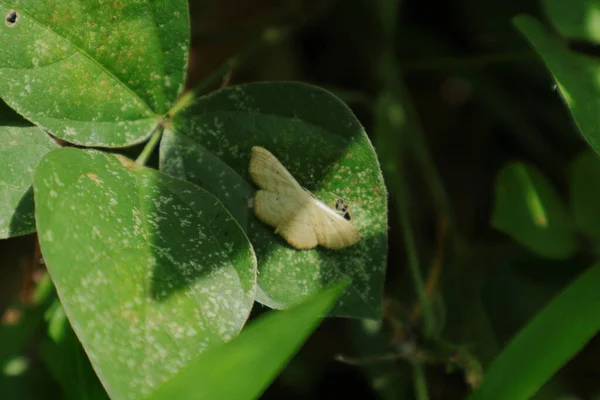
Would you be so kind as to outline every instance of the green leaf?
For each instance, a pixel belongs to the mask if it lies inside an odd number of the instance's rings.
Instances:
[[[513,162],[504,167],[497,178],[495,186],[495,203],[491,222],[493,227],[507,234],[520,243],[531,250],[545,257],[552,258],[566,258],[572,255],[576,249],[576,243],[572,222],[565,206],[548,180],[533,166],[518,162]]]
[[[570,189],[573,214],[578,228],[592,239],[599,250],[600,248],[600,209],[598,206],[600,203],[600,160],[596,153],[586,152],[577,157],[573,163],[571,169]]]
[[[581,133],[595,151],[600,152],[600,114],[598,110],[600,106],[600,86],[598,82],[600,75],[600,62],[596,59],[571,51],[562,43],[558,42],[548,34],[538,21],[530,17],[524,16],[514,18],[514,23],[534,47],[540,55],[556,81],[559,89],[572,114]]]
[[[551,378],[553,374],[579,351],[596,333],[600,327],[600,315],[597,311],[600,307],[600,265],[596,265],[581,275],[564,290],[519,332],[490,367],[484,377],[482,386],[470,396],[468,400],[509,400],[530,399],[543,384]]]
[[[57,147],[57,143],[37,127],[16,127],[0,126],[0,158],[2,162],[2,168],[0,168],[0,239],[27,234],[35,231],[33,194],[31,186],[35,169],[41,158],[48,152]]]
[[[596,42],[600,42],[600,1],[596,0],[581,0],[569,2],[562,0],[545,0],[544,4],[547,15],[556,28],[563,36],[574,39],[578,39],[591,40]]]
[[[56,136],[69,142],[85,145],[106,146],[122,146],[137,143],[147,138],[159,117],[165,114],[183,88],[187,58],[189,35],[189,20],[186,0],[159,0],[151,1],[123,0],[106,2],[71,0],[52,1],[18,0],[1,0],[0,5],[0,35],[3,39],[0,49],[0,97],[25,117]]]
[[[57,299],[48,311],[48,335],[42,345],[42,356],[46,364],[56,381],[60,383],[67,400],[87,399],[91,400],[95,399],[108,400],[108,396],[97,377],[81,345],[70,326],[63,308]]]
[[[271,311],[251,324],[233,341],[206,353],[190,364],[188,368],[153,393],[147,400],[177,399],[186,400],[199,399],[223,400],[236,399],[254,399],[258,398],[320,322],[321,317],[329,311],[344,288],[339,284],[321,292],[299,305],[286,311]]]
[[[34,181],[37,226],[42,253],[70,322],[106,390],[112,398],[140,398],[175,374],[197,355],[234,337],[244,325],[253,303],[256,285],[256,260],[249,242],[239,226],[217,199],[198,187],[136,164],[123,157],[99,152],[66,148],[52,151],[40,162]]]
[[[272,308],[286,308],[308,294],[313,293],[344,277],[351,279],[352,283],[333,310],[334,315],[379,319],[387,253],[387,196],[375,152],[362,127],[347,106],[328,92],[313,86],[296,83],[257,83],[226,88],[201,98],[192,106],[176,117],[173,122],[174,130],[166,132],[161,143],[161,170],[204,187],[223,202],[250,236],[259,262],[259,288],[257,300]],[[350,206],[352,222],[360,231],[361,239],[357,245],[339,250],[328,250],[318,247],[312,250],[295,250],[269,227],[259,221],[247,203],[256,190],[247,173],[251,147],[256,145],[264,147],[273,153],[301,184],[328,205],[333,206],[337,197],[344,199]]]

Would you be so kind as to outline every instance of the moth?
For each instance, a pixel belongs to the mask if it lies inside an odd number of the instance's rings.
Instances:
[[[251,178],[259,188],[254,198],[254,211],[259,220],[270,226],[275,228],[275,233],[279,234],[287,243],[297,249],[310,249],[319,245],[331,249],[340,249],[354,245],[361,239],[358,229],[347,220],[337,211],[332,209],[301,186],[286,168],[279,161],[276,157],[267,150],[255,145],[251,150],[249,170]]]

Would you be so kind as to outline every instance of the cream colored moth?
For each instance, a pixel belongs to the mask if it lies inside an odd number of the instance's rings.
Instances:
[[[254,182],[260,188],[254,198],[254,208],[256,216],[264,223],[275,228],[275,232],[282,236],[288,244],[297,249],[310,249],[320,245],[326,248],[339,249],[354,245],[360,240],[358,229],[336,211],[314,197],[311,193],[304,189],[274,155],[262,147],[252,147],[249,171]]]

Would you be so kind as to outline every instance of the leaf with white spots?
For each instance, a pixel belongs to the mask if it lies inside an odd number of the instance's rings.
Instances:
[[[208,352],[192,362],[188,368],[161,387],[145,400],[190,400],[195,399],[228,400],[232,399],[245,400],[258,399],[269,383],[273,380],[318,324],[323,316],[333,305],[343,289],[343,284],[338,284],[315,295],[289,310],[282,312],[269,312],[250,324],[236,339],[225,345]]]
[[[36,127],[18,127],[0,126],[0,158],[1,162],[0,175],[0,239],[22,235],[35,232],[33,192],[31,186],[35,170],[41,158],[51,150],[58,146],[45,132]]]
[[[218,200],[199,187],[138,165],[123,157],[100,152],[67,148],[51,151],[39,164],[34,181],[37,227],[43,256],[69,320],[107,392],[113,398],[140,398],[174,375],[192,359],[207,349],[232,339],[244,325],[252,306],[256,288],[256,261],[251,245],[239,225]]]
[[[81,145],[114,147],[129,145],[143,141],[157,123],[158,118],[166,113],[183,88],[186,68],[189,39],[189,20],[186,0],[156,0],[152,1],[124,0],[103,2],[96,0],[0,0],[0,35],[2,42],[0,49],[0,97],[26,118],[60,138]]]
[[[259,280],[258,301],[273,308],[287,308],[297,300],[342,278],[349,278],[352,282],[332,312],[333,315],[366,318],[380,318],[387,252],[387,196],[376,154],[362,127],[349,108],[333,95],[317,87],[296,83],[258,83],[229,87],[198,99],[196,103],[174,118],[172,130],[166,131],[161,144],[161,170],[199,185],[218,197],[246,231],[257,254],[259,265]],[[331,251],[320,247],[310,250],[297,250],[290,246],[268,226],[259,221],[247,203],[256,191],[248,172],[252,146],[261,146],[273,153],[298,182],[334,210],[337,199],[343,199],[354,226],[360,231],[360,241],[352,247]]]

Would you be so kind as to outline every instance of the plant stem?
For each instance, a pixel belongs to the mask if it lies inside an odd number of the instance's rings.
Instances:
[[[172,107],[167,114],[168,118],[173,116],[193,103],[196,98],[201,95],[210,87],[214,84],[231,70],[243,63],[260,49],[265,46],[270,46],[281,42],[287,34],[287,30],[275,28],[266,28],[259,37],[233,56],[229,58],[207,76],[200,84],[183,94]]]
[[[423,363],[417,362],[412,363],[414,378],[413,382],[414,386],[415,398],[418,400],[427,400],[429,399],[425,374]]]
[[[159,142],[162,135],[163,129],[161,125],[157,124],[153,131],[149,140],[135,162],[139,165],[145,165],[148,159],[152,153]]]
[[[397,172],[398,185],[395,195],[398,208],[398,216],[401,227],[403,240],[404,241],[408,264],[415,291],[422,310],[424,323],[423,333],[426,338],[431,338],[435,331],[436,322],[430,305],[431,303],[426,295],[424,281],[422,276],[414,234],[411,224],[410,217],[411,214],[408,205],[408,194],[405,188],[409,185],[401,165]]]

